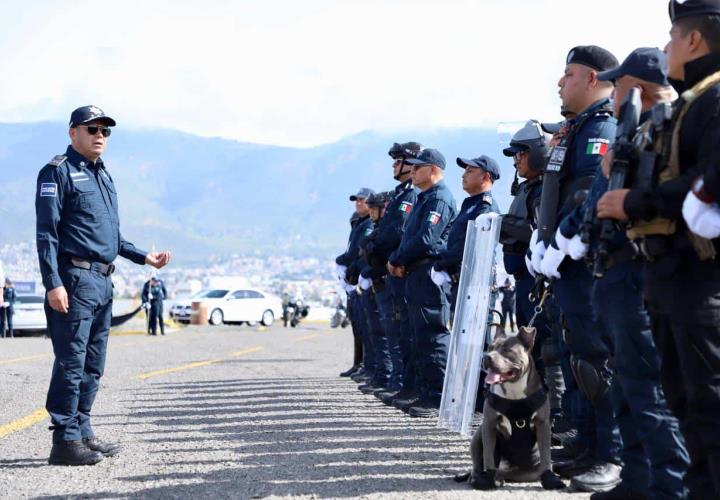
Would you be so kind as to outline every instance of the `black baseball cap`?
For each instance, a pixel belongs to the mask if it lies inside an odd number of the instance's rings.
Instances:
[[[116,126],[115,120],[105,114],[103,110],[96,106],[92,105],[78,107],[71,114],[69,125],[71,128],[97,120],[101,120],[111,127]]]
[[[702,15],[720,15],[720,0],[686,0],[682,1],[672,0],[669,3],[668,8],[670,19],[673,23],[679,19],[686,17]]]
[[[410,158],[406,160],[408,164],[415,165],[424,165],[428,164],[435,165],[441,168],[441,169],[445,169],[446,165],[445,158],[437,149],[428,148],[421,151],[417,158]]]
[[[619,65],[617,58],[611,53],[605,49],[594,45],[578,46],[571,49],[568,54],[566,60],[566,64],[580,64],[600,72],[612,69]]]
[[[499,166],[496,161],[489,157],[484,155],[478,157],[473,159],[467,159],[459,157],[456,159],[456,163],[463,169],[467,167],[479,168],[487,172],[492,177],[493,181],[500,179],[500,171]]]
[[[375,194],[375,191],[369,188],[361,188],[355,195],[351,195],[349,198],[350,201],[355,201],[359,199],[366,199],[370,197],[371,195]]]
[[[624,76],[632,76],[644,81],[658,84],[659,85],[669,85],[667,78],[667,57],[659,48],[638,48],[629,54],[620,66],[616,68],[598,73],[597,78],[600,80],[615,80]]]

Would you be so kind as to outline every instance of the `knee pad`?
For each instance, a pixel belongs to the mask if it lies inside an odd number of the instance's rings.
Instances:
[[[605,375],[605,370],[603,370],[605,362],[598,364],[571,356],[571,367],[579,388],[588,398],[595,407],[607,392],[610,386],[610,381]]]

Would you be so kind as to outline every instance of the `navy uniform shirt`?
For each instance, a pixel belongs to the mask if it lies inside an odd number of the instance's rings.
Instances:
[[[457,216],[452,222],[448,236],[447,249],[440,254],[438,262],[434,265],[435,271],[444,271],[451,275],[459,272],[462,264],[465,243],[467,231],[468,222],[475,220],[479,215],[487,213],[499,213],[499,209],[490,191],[468,197],[463,201],[461,209]]]
[[[574,194],[581,189],[588,189],[600,168],[601,161],[615,139],[617,123],[611,112],[602,109],[609,106],[609,99],[602,99],[592,105],[569,122],[571,138],[567,142],[568,149],[561,173],[561,191],[564,197],[561,201],[558,217],[558,221],[567,216],[577,205],[574,199]]]
[[[390,255],[389,262],[394,266],[407,266],[426,258],[435,258],[445,250],[451,221],[453,220],[456,214],[456,205],[452,194],[443,181],[442,181],[418,195],[416,206],[412,210],[405,226],[405,230],[399,247]]]
[[[359,257],[361,240],[372,232],[372,222],[368,215],[360,218],[352,228],[346,252],[340,255],[336,259],[336,264],[348,267],[349,268]]]
[[[371,258],[372,263],[377,264],[373,267],[369,266],[363,269],[362,275],[367,278],[380,277],[386,274],[385,264],[389,256],[400,244],[404,230],[405,224],[412,210],[416,203],[419,190],[412,185],[411,181],[407,181],[396,186],[394,196],[387,206],[383,217],[378,223],[365,248],[367,253]]]
[[[36,209],[36,242],[43,284],[48,291],[63,285],[58,272],[58,260],[74,257],[94,262],[109,264],[119,255],[141,265],[145,263],[146,252],[136,249],[134,245],[123,239],[119,229],[118,202],[114,185],[100,158],[93,164],[69,146],[64,157],[59,155],[41,170],[37,178]]]

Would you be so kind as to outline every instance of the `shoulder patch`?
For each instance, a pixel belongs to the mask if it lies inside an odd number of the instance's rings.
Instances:
[[[427,220],[431,225],[435,225],[439,223],[441,219],[441,215],[440,213],[435,211],[430,211]]]
[[[57,197],[57,183],[41,183],[40,188],[39,197]]]
[[[404,201],[399,205],[398,210],[405,213],[409,213],[412,211],[413,205],[413,204],[407,201]]]
[[[608,149],[610,141],[604,138],[590,138],[587,143],[586,152],[587,155],[593,155],[595,154],[603,156],[605,155]]]
[[[66,160],[67,156],[65,155],[56,155],[46,164],[49,165],[54,166],[58,166],[61,164]]]

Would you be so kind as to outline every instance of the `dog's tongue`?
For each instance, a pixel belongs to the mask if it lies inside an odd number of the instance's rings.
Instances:
[[[493,371],[489,371],[486,377],[485,382],[488,384],[495,384],[501,382],[502,378],[501,374],[497,373]]]

